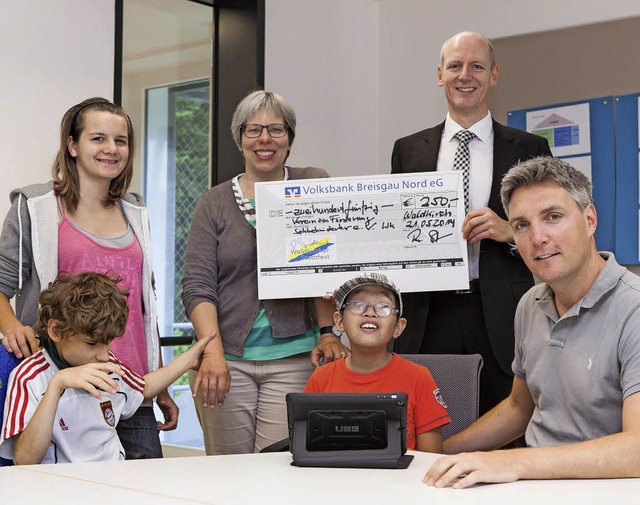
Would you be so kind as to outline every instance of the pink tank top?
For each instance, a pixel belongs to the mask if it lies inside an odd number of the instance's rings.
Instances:
[[[135,235],[130,243],[123,247],[109,247],[93,239],[89,233],[78,228],[68,219],[61,204],[62,219],[59,224],[58,237],[58,271],[74,274],[92,271],[100,273],[114,272],[122,278],[121,286],[129,291],[128,303],[130,312],[124,335],[114,340],[110,345],[111,351],[125,364],[140,375],[145,375],[148,371],[141,288],[142,282],[142,250]]]

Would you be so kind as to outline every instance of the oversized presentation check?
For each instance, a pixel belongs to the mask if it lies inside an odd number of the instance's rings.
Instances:
[[[256,184],[258,276],[259,299],[270,299],[320,296],[330,293],[345,281],[363,272],[377,271],[390,277],[403,292],[468,289],[467,245],[460,232],[464,214],[462,179],[460,172],[429,172],[425,173],[293,180]]]

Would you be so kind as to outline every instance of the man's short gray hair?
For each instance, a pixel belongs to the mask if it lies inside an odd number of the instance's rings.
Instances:
[[[296,117],[294,110],[288,102],[280,95],[274,92],[261,90],[257,90],[250,93],[239,103],[234,112],[231,124],[231,130],[233,138],[238,148],[242,150],[242,127],[257,113],[263,109],[270,111],[277,115],[282,117],[288,133],[290,147],[295,139]]]
[[[520,163],[511,168],[503,178],[501,185],[501,199],[505,212],[509,216],[509,205],[513,194],[516,189],[523,187],[529,187],[546,182],[556,184],[565,190],[575,202],[582,212],[589,204],[593,203],[591,182],[586,176],[563,160],[550,157],[536,157]]]

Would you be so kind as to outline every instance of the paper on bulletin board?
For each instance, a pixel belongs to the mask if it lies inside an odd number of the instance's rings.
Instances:
[[[467,245],[460,232],[465,213],[461,172],[430,172],[423,173],[297,180],[261,183],[255,185],[256,204],[258,264],[258,293],[260,299],[311,297],[332,293],[339,285],[363,272],[377,271],[390,277],[403,292],[468,289]]]
[[[580,154],[587,154],[591,152],[591,135],[589,102],[579,104],[549,108],[526,112],[526,131],[545,137],[548,142],[554,157],[559,157]]]

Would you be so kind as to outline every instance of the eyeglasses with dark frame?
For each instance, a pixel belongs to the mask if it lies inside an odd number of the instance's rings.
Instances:
[[[248,138],[257,138],[261,136],[264,128],[266,128],[269,134],[273,138],[281,138],[287,135],[288,131],[286,125],[281,123],[277,123],[265,125],[249,123],[242,126],[242,131],[244,135]]]
[[[397,315],[399,312],[399,310],[391,305],[387,303],[383,302],[378,303],[374,305],[369,305],[362,301],[358,300],[348,302],[343,306],[346,308],[354,315],[363,315],[367,311],[369,307],[373,307],[375,314],[379,317],[388,317],[395,311]]]

